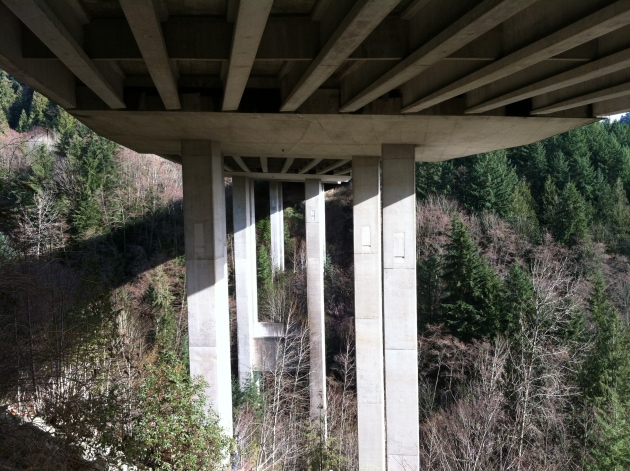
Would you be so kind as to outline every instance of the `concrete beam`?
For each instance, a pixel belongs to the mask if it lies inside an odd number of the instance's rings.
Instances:
[[[353,184],[353,235],[355,303],[356,370],[357,394],[358,426],[359,471],[376,471],[385,470],[385,425],[383,336],[382,281],[380,163],[379,157],[360,157],[356,156],[352,158]]]
[[[327,407],[326,386],[325,331],[324,274],[325,250],[325,196],[321,179],[307,179],[305,183],[305,215],[306,237],[307,273],[307,304],[310,341],[310,371],[309,375],[310,389],[310,413],[311,419],[322,425],[326,431],[326,411]]]
[[[207,382],[206,395],[210,405],[218,415],[220,424],[227,436],[232,436],[232,409],[230,357],[229,310],[226,238],[225,190],[220,146],[217,142],[198,140],[183,140],[181,144],[182,150],[182,167],[186,264],[186,282],[188,302],[189,354],[191,376],[202,376]]]
[[[348,101],[341,107],[340,112],[353,112],[415,77],[436,63],[454,53],[459,49],[479,37],[521,10],[532,4],[536,0],[485,0],[467,13],[386,73]]]
[[[350,162],[352,160],[348,159],[344,159],[346,160],[340,160],[322,169],[317,172],[319,174],[325,174],[333,170]]]
[[[268,157],[260,157],[261,167],[262,171],[265,173],[269,172],[268,171]]]
[[[317,158],[312,160],[298,171],[301,175],[307,172],[319,164],[324,159],[320,158]]]
[[[287,158],[285,161],[281,170],[281,173],[286,173],[289,169],[293,163],[295,159],[293,158]]]
[[[170,65],[160,21],[152,0],[120,0],[120,3],[142,55],[145,64],[167,110],[181,109],[175,75]]]
[[[353,7],[335,31],[324,47],[292,90],[281,107],[281,111],[286,112],[294,111],[310,97],[341,65],[365,39],[383,20],[401,0],[359,0]]]
[[[70,71],[74,74],[111,108],[116,109],[126,108],[121,94],[122,80],[120,82],[120,89],[116,90],[88,57],[78,42],[49,7],[44,0],[3,0],[6,6],[63,62]]]
[[[237,111],[254,62],[273,2],[273,0],[240,0],[238,10],[236,22],[234,29],[230,59],[225,83],[222,111]]]
[[[239,166],[244,172],[250,173],[251,171],[244,161],[243,160],[241,156],[232,156],[233,158]]]
[[[585,94],[566,100],[561,101],[541,108],[535,109],[530,113],[533,115],[542,115],[554,113],[581,106],[623,97],[630,95],[630,81],[616,86],[610,87],[594,92]]]
[[[232,181],[233,187],[234,258],[235,270],[235,282],[237,321],[238,353],[238,371],[239,381],[242,386],[246,385],[252,378],[252,373],[255,362],[255,350],[254,339],[256,335],[257,313],[257,283],[255,217],[255,207],[253,185],[253,181],[244,177],[234,177]]]
[[[230,171],[225,172],[225,177],[230,177],[241,176],[263,181],[279,181],[302,182],[314,176],[310,174],[278,173],[260,173],[252,172]],[[323,183],[337,183],[349,181],[351,176],[333,175],[316,175]]]
[[[561,53],[630,24],[630,3],[624,0],[619,0],[610,5],[543,38],[479,70],[429,95],[418,100],[403,108],[402,112],[407,113],[418,112],[472,90],[515,73]]]
[[[593,115],[599,117],[606,117],[615,114],[624,113],[630,111],[630,97],[621,97],[623,98],[618,98],[601,102],[595,103],[592,106],[593,111]]]
[[[588,63],[570,70],[503,95],[470,108],[466,110],[466,114],[481,113],[512,103],[597,78],[616,72],[625,68],[630,67],[630,49],[626,49],[619,52]]]
[[[48,61],[44,62],[31,59],[25,59],[22,55],[22,27],[20,21],[4,4],[0,3],[0,31],[2,31],[3,39],[0,43],[0,67],[5,71],[66,109],[76,108],[75,77],[64,64],[58,61]]]
[[[383,198],[383,284],[386,416],[387,432],[387,471],[417,471],[419,467],[419,428],[417,342],[416,242],[416,206],[414,171],[415,167],[415,145],[394,145],[382,144]]]
[[[272,268],[274,272],[280,271],[284,271],[285,264],[284,241],[284,221],[283,204],[282,183],[278,181],[269,181],[270,201],[270,219],[271,241],[271,256]]]

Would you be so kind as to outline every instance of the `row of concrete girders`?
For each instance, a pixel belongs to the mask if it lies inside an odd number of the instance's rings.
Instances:
[[[416,267],[414,171],[415,148],[411,145],[383,145],[382,157],[357,157],[353,158],[355,302],[359,443],[360,470],[417,470],[419,466],[416,295]],[[227,433],[232,433],[231,375],[230,370],[224,187],[219,144],[211,141],[183,141],[183,171],[191,375],[202,375],[208,383],[206,394]],[[311,344],[311,414],[316,417],[323,415],[326,409],[325,386],[323,270],[324,256],[324,195],[321,181],[314,179],[305,181],[306,206],[308,307]],[[252,305],[254,301],[255,247],[252,243],[253,212],[245,209],[252,204],[251,184],[245,179],[236,179],[235,215],[243,216],[240,222],[235,221],[235,249],[240,254],[235,261],[239,270],[250,275],[249,283],[237,281],[237,303],[245,297]],[[251,345],[255,330],[250,307],[243,330],[239,321],[239,344]]]

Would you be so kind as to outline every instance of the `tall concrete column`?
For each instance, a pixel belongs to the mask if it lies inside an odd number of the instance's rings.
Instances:
[[[272,265],[274,272],[280,271],[284,271],[284,262],[285,258],[284,251],[284,228],[283,207],[282,182],[269,181],[270,197],[270,218],[271,240],[271,255]]]
[[[364,471],[381,471],[385,469],[384,368],[383,345],[382,296],[381,229],[380,161],[379,157],[352,157],[353,191],[353,209],[355,304],[356,364],[358,413],[359,470]]]
[[[319,420],[321,417],[325,428],[327,403],[326,396],[325,330],[324,325],[324,273],[325,251],[325,196],[322,183],[317,179],[306,179],[305,184],[305,211],[306,233],[307,271],[307,301],[310,337],[310,410],[311,418]]]
[[[417,343],[416,264],[416,221],[414,172],[415,160],[415,145],[394,145],[384,144],[382,148],[383,198],[383,295],[384,316],[387,458],[387,471],[414,471],[419,469],[419,419],[418,396]]]
[[[223,175],[223,164],[219,143],[203,140],[182,140],[182,164],[187,294],[190,368],[192,376],[201,375],[207,382],[206,394],[211,406],[219,416],[220,424],[228,435],[232,436],[232,399],[231,394],[229,312],[227,276],[225,191]]]
[[[245,385],[252,377],[252,373],[255,362],[255,326],[258,320],[257,315],[257,282],[256,257],[255,211],[253,181],[245,177],[233,177],[233,207],[234,241],[235,285],[236,297],[238,349],[238,372],[240,384]]]

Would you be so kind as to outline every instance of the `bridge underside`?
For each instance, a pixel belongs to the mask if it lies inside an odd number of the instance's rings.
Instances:
[[[630,109],[630,0],[0,0],[0,67],[60,105],[98,133],[139,152],[157,154],[182,164],[183,172],[191,371],[208,379],[207,393],[227,432],[232,429],[228,315],[224,175],[234,177],[235,247],[240,378],[244,381],[261,362],[255,352],[283,335],[281,326],[258,323],[254,282],[256,276],[251,183],[256,179],[305,182],[309,321],[311,346],[311,413],[314,420],[326,410],[323,330],[324,200],[322,183],[353,180],[355,294],[359,459],[360,470],[418,470],[418,416],[414,162],[443,160],[530,143]],[[273,185],[274,214],[281,214],[281,189]]]

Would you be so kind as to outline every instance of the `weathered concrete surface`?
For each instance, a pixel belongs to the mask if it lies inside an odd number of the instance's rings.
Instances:
[[[183,159],[182,166],[186,263],[186,286],[187,290],[190,368],[192,376],[201,375],[208,383],[206,394],[211,406],[218,415],[220,424],[228,435],[232,436],[232,409],[229,331],[229,313],[227,275],[226,229],[224,182],[219,143],[210,141],[182,141]]]
[[[317,179],[306,179],[305,184],[305,215],[306,237],[307,273],[307,300],[308,320],[310,339],[310,414],[313,419],[321,420],[325,428],[327,403],[326,392],[326,374],[324,312],[325,307],[324,298],[325,229],[325,195],[321,181]]]
[[[419,420],[418,397],[416,259],[416,225],[414,163],[414,146],[384,144],[382,154],[383,190],[383,292],[384,320],[386,417],[387,429],[387,471],[414,471],[419,469]]]
[[[257,313],[257,281],[256,258],[255,211],[253,183],[249,178],[239,177],[234,177],[232,181],[233,189],[234,256],[235,272],[235,283],[237,318],[238,358],[238,374],[241,385],[246,384],[251,378],[255,360],[254,347],[255,326],[258,320]]]
[[[355,299],[356,371],[358,415],[359,466],[360,471],[377,471],[385,469],[384,367],[383,348],[381,237],[380,157],[354,157],[352,162],[353,166],[353,212]]]

